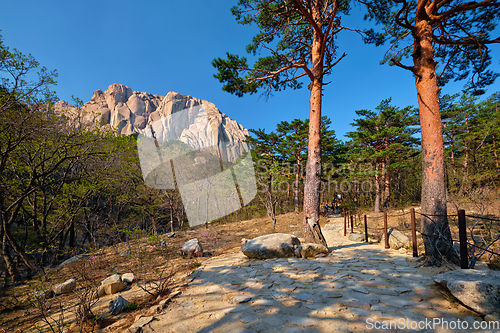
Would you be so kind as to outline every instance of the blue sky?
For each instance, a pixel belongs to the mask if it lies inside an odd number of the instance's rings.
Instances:
[[[86,102],[98,88],[104,90],[111,84],[120,82],[137,91],[146,91],[153,94],[166,95],[170,90],[213,102],[220,110],[247,128],[264,128],[268,131],[273,130],[278,122],[296,118],[307,119],[309,114],[309,92],[304,86],[302,90],[277,92],[269,99],[254,95],[239,98],[221,90],[222,86],[213,76],[215,71],[210,62],[217,57],[224,57],[226,51],[245,56],[245,47],[256,32],[256,28],[237,24],[229,9],[238,1],[219,0],[211,1],[137,1],[85,0],[61,1],[18,0],[3,1],[0,13],[0,28],[5,44],[24,53],[30,53],[45,67],[58,70],[58,84],[55,88],[60,99],[70,101],[72,94]],[[324,89],[323,114],[332,118],[332,127],[339,138],[352,129],[350,125],[358,109],[374,109],[382,99],[392,97],[394,104],[401,107],[417,104],[414,80],[409,72],[399,68],[378,64],[389,46],[364,45],[357,33],[345,31],[338,39],[339,51],[348,54],[325,80],[332,82]],[[355,9],[352,17],[345,20],[347,26],[360,28],[366,26],[359,11]],[[491,69],[499,70],[500,46],[491,46],[494,57]],[[463,83],[453,83],[444,88],[444,92],[453,93],[461,90]],[[487,95],[500,90],[500,79],[488,89]]]

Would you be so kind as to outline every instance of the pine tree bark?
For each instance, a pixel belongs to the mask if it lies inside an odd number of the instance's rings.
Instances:
[[[445,178],[444,147],[441,118],[439,104],[439,90],[436,75],[436,63],[434,59],[434,51],[432,41],[432,27],[427,20],[423,1],[419,1],[417,11],[417,18],[415,24],[415,39],[413,60],[420,116],[422,143],[422,155],[423,171],[421,204],[422,216],[422,231],[425,249],[424,266],[440,266],[443,257],[454,264],[459,262],[458,257],[453,249],[451,235],[447,215],[447,204]]]
[[[322,91],[323,85],[323,63],[321,47],[325,41],[315,32],[313,37],[312,54],[312,72],[313,78],[311,81],[309,134],[308,147],[308,157],[306,167],[306,178],[304,186],[304,204],[303,208],[304,216],[302,226],[304,237],[307,242],[312,242],[319,243],[328,246],[319,226],[319,218],[321,179],[321,142],[320,138],[321,124]],[[316,22],[320,23],[319,16],[319,8],[315,14]]]
[[[296,157],[296,163],[295,178],[294,197],[294,209],[296,214],[300,213],[299,212],[299,195],[300,175],[300,159],[297,155]]]
[[[391,160],[390,162],[390,157],[391,156],[387,155],[385,156],[384,167],[384,195],[383,206],[387,208],[389,208],[390,204],[390,177],[389,168],[388,170]],[[389,144],[387,136],[384,141],[385,141],[385,150],[388,154],[389,150]]]
[[[379,214],[380,210],[380,176],[378,172],[379,170],[379,165],[376,161],[375,164],[375,195],[374,212]]]

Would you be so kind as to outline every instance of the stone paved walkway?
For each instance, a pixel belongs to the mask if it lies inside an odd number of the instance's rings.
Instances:
[[[241,253],[212,258],[203,262],[186,291],[173,301],[163,313],[156,316],[157,320],[143,328],[144,332],[349,332],[379,332],[375,325],[384,325],[383,321],[401,326],[384,332],[405,332],[413,330],[401,328],[402,323],[413,325],[438,318],[442,321],[466,321],[471,328],[474,322],[479,319],[473,312],[449,302],[438,291],[428,271],[415,268],[414,259],[398,251],[384,249],[381,245],[352,242],[343,237],[343,219],[333,219],[322,229],[331,251],[327,257],[313,259],[299,259],[293,258],[265,260],[249,260]],[[428,327],[417,332],[456,332],[460,330],[438,326],[432,329]]]

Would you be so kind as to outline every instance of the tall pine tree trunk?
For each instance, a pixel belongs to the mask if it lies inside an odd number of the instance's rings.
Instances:
[[[298,214],[299,212],[299,195],[300,175],[300,159],[298,156],[296,159],[295,182],[294,193],[294,197],[295,213]]]
[[[390,176],[389,169],[390,161],[390,157],[391,156],[387,155],[385,156],[384,167],[384,174],[383,172],[384,180],[384,199],[383,204],[384,208],[389,208],[390,202]],[[385,141],[385,150],[388,154],[389,150],[389,144],[387,136],[384,141]]]
[[[379,165],[376,161],[375,166],[375,198],[374,211],[375,213],[379,213],[380,211],[380,195],[381,197],[380,190],[380,180],[379,169]]]
[[[495,164],[496,168],[499,168],[499,162],[498,155],[496,147],[496,138],[494,134],[493,137],[493,149]],[[496,108],[495,112],[497,115],[498,109],[498,103],[496,103]]]
[[[452,247],[452,239],[447,218],[444,152],[444,147],[441,118],[439,104],[439,89],[437,84],[432,36],[432,27],[426,20],[427,16],[423,4],[419,0],[415,28],[416,34],[413,59],[419,107],[422,142],[422,154],[423,172],[421,202],[422,218],[422,231],[425,249],[425,266],[440,265],[443,256],[452,262],[458,263],[458,258]]]
[[[309,134],[308,147],[308,157],[306,167],[306,179],[304,185],[304,204],[303,208],[304,216],[302,226],[304,237],[307,242],[311,242],[320,243],[327,246],[319,225],[319,217],[321,177],[321,144],[320,140],[321,122],[322,93],[323,81],[323,60],[321,54],[321,39],[315,31],[313,39],[312,52],[312,72],[313,78],[311,82]],[[319,11],[314,14],[319,17]],[[318,18],[317,22],[321,22]]]

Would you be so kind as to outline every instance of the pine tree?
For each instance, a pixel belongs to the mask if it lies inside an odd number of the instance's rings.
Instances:
[[[279,147],[279,152],[284,156],[285,160],[292,159],[294,164],[294,173],[295,178],[294,183],[294,210],[297,215],[299,212],[300,178],[302,170],[302,161],[305,159],[308,140],[308,122],[299,119],[295,119],[291,122],[283,121],[278,124],[276,130],[283,139],[281,141]]]
[[[458,256],[453,248],[446,207],[447,198],[445,178],[444,147],[439,101],[439,87],[452,79],[457,80],[467,79],[466,87],[474,94],[484,93],[484,87],[493,82],[498,75],[486,69],[491,62],[487,45],[499,42],[499,38],[490,37],[500,17],[500,1],[490,0],[465,2],[457,0],[447,1],[421,0],[371,0],[364,2],[368,10],[368,18],[384,25],[384,37],[390,39],[392,45],[384,60],[409,71],[414,75],[418,99],[422,137],[422,158],[423,168],[422,191],[422,220],[425,250],[425,256],[422,260],[424,265],[441,265],[443,258],[458,264]],[[401,59],[411,57],[414,65],[404,65]],[[380,43],[380,39],[366,38],[367,42]]]
[[[419,142],[413,135],[417,132],[415,126],[416,121],[415,112],[410,106],[402,109],[390,105],[391,99],[385,99],[376,108],[377,112],[366,110],[359,110],[355,113],[362,118],[355,119],[351,125],[356,127],[356,131],[346,134],[352,139],[347,144],[351,147],[349,157],[352,160],[360,162],[366,161],[372,164],[373,168],[370,172],[358,172],[352,175],[352,177],[360,177],[373,176],[375,188],[375,196],[374,211],[380,213],[383,194],[385,194],[384,201],[388,203],[390,199],[391,176],[394,171],[404,166],[405,162],[401,161],[399,157],[403,156]]]
[[[304,185],[304,214],[302,229],[306,241],[326,244],[319,225],[319,212],[321,181],[321,142],[320,138],[321,126],[322,94],[325,76],[331,73],[332,69],[345,55],[338,55],[335,35],[345,29],[341,25],[341,16],[349,13],[349,1],[328,0],[240,0],[237,7],[231,9],[240,24],[257,24],[259,32],[247,47],[247,51],[255,55],[262,50],[270,51],[270,55],[258,59],[253,67],[248,65],[245,57],[227,54],[227,59],[216,58],[211,64],[219,71],[215,76],[220,82],[224,82],[223,90],[241,96],[245,93],[254,93],[261,89],[267,94],[287,88],[297,89],[301,87],[300,78],[304,77],[309,79],[310,103],[308,155],[306,167],[306,179]]]

